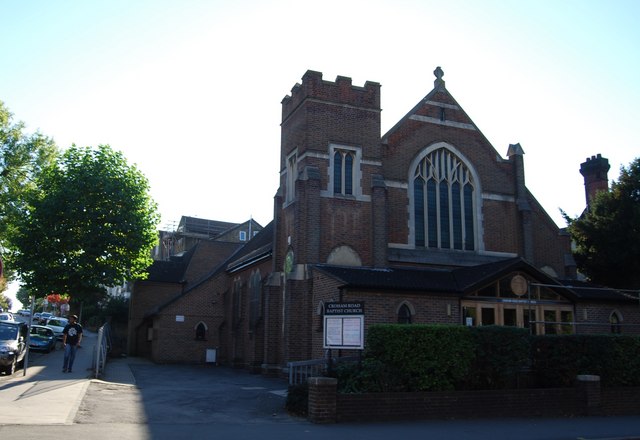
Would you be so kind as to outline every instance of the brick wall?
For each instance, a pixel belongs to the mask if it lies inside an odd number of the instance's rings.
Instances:
[[[611,327],[609,318],[614,311],[618,313],[622,319],[621,334],[637,335],[640,334],[640,316],[637,303],[629,303],[625,305],[619,303],[593,302],[581,302],[576,305],[576,314],[575,319],[578,324],[576,327],[576,333],[581,334],[611,333]],[[591,323],[595,325],[588,325]]]
[[[342,394],[336,392],[337,380],[326,378],[309,378],[309,420],[315,423],[397,420],[485,418],[494,417],[569,417],[593,415],[640,415],[640,388],[610,389],[601,389],[598,376],[578,380],[574,388],[499,390],[427,392]]]

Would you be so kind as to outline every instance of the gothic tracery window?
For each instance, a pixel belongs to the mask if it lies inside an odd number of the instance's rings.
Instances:
[[[469,251],[475,250],[476,231],[475,226],[475,187],[471,172],[467,166],[454,154],[445,148],[441,148],[431,152],[419,161],[413,173],[413,182],[415,242],[416,246],[432,248],[464,250]]]

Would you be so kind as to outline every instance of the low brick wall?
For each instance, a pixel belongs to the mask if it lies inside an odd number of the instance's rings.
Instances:
[[[428,392],[343,394],[337,393],[337,380],[329,378],[309,378],[309,420],[315,423],[327,423],[361,421],[476,418],[505,417],[548,417],[598,415],[640,415],[640,388],[608,389],[601,389],[598,376],[579,376],[575,387],[571,388]]]

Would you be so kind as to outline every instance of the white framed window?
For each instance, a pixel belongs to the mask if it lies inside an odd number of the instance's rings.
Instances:
[[[361,148],[330,144],[329,187],[329,193],[334,196],[350,196],[357,197],[361,195],[360,180],[361,182],[361,171],[360,167],[361,161]]]
[[[242,241],[246,241],[247,239],[247,235],[246,231],[239,231],[239,240]]]
[[[295,200],[295,183],[297,179],[298,175],[297,164],[297,150],[295,150],[287,157],[286,168],[286,175],[285,202],[289,203]]]

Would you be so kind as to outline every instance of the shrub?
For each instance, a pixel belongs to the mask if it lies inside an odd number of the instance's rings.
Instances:
[[[374,367],[382,373],[385,380],[381,385],[384,391],[399,391],[398,387],[405,391],[450,390],[468,374],[473,358],[473,341],[468,327],[460,326],[430,325],[381,325],[373,325],[369,330],[367,338],[367,349],[365,355],[366,359],[374,359],[380,363],[370,363],[370,368]]]
[[[640,380],[637,376],[637,372],[640,367],[640,338],[631,336],[611,335],[558,335],[556,336],[537,336],[532,339],[534,369],[537,385],[543,387],[572,386],[577,375],[585,374],[600,375],[603,386],[640,386]]]
[[[470,327],[475,350],[471,371],[465,381],[464,387],[475,389],[501,389],[517,387],[518,376],[531,367],[531,350],[528,330],[514,327],[492,326]]]

